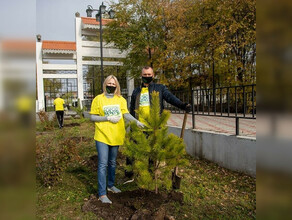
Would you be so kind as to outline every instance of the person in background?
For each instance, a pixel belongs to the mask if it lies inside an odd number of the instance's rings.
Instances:
[[[60,130],[62,128],[63,128],[64,112],[65,103],[64,99],[60,98],[60,94],[58,94],[57,93],[56,98],[53,103],[54,103],[55,109],[56,114]]]
[[[26,94],[17,97],[16,102],[16,109],[19,115],[21,124],[24,127],[30,127],[32,124],[32,113],[34,109],[33,102],[33,98]]]
[[[144,119],[137,114],[136,111],[144,113],[144,115],[149,115],[150,111],[151,101],[151,93],[154,91],[159,92],[160,107],[161,113],[164,108],[164,99],[168,103],[173,105],[187,112],[191,112],[191,105],[187,103],[184,103],[169,91],[165,85],[159,84],[153,82],[154,76],[154,72],[152,68],[148,66],[144,66],[141,73],[142,82],[141,86],[134,89],[131,98],[130,107],[130,111],[131,115],[140,121],[145,123]],[[125,171],[125,176],[131,179],[134,173]],[[126,164],[132,164],[131,158],[127,158]],[[132,180],[126,181],[128,182],[134,181]]]
[[[103,84],[103,93],[94,98],[91,106],[90,117],[91,121],[95,122],[95,133],[94,137],[98,154],[98,192],[99,200],[103,203],[113,203],[107,196],[107,191],[110,191],[114,193],[119,193],[122,191],[114,185],[115,181],[116,160],[119,146],[123,145],[126,131],[125,128],[124,118],[130,121],[136,122],[139,127],[143,127],[144,125],[136,119],[128,112],[126,100],[121,95],[120,86],[116,76],[110,75],[105,80]]]

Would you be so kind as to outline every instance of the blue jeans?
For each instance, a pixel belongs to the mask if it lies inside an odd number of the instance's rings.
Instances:
[[[106,179],[108,179],[107,184],[108,187],[113,187],[114,185],[115,179],[116,159],[118,151],[118,146],[111,146],[101,142],[96,141],[96,146],[98,154],[98,172],[97,170],[98,178],[98,193],[99,197],[103,195],[106,195]]]

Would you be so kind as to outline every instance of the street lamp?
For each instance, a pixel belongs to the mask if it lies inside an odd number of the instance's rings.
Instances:
[[[99,9],[95,9],[90,5],[87,6],[87,11],[86,9],[87,17],[92,17],[92,12],[94,11],[98,12],[96,14],[96,21],[99,21],[100,27],[99,29],[100,33],[100,50],[101,68],[101,92],[102,90],[104,78],[103,67],[103,47],[102,42],[103,44],[102,31],[102,15],[106,13],[107,12],[109,16],[110,19],[114,18],[115,12],[115,11],[111,9],[108,11],[106,11],[106,6],[102,3],[99,7]]]

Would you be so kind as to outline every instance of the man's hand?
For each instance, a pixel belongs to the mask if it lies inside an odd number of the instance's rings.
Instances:
[[[107,117],[108,121],[109,121],[116,124],[117,123],[118,123],[121,118],[121,116],[109,116]]]
[[[192,108],[191,104],[185,103],[185,109],[186,113],[189,113],[192,109]]]
[[[144,124],[139,121],[137,121],[137,126],[141,128],[144,128],[146,126]]]

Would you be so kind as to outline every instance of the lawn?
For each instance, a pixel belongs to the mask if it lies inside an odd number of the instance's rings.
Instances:
[[[36,211],[37,219],[102,219],[91,212],[83,212],[81,207],[87,202],[92,195],[97,195],[96,153],[95,144],[93,139],[94,131],[94,124],[86,120],[81,119],[77,120],[66,120],[64,129],[43,130],[41,125],[37,122],[37,131],[36,138],[37,148],[54,147],[61,147],[73,145],[76,149],[74,158],[69,161],[63,171],[57,176],[58,182],[50,186],[37,179],[37,209]],[[179,192],[183,193],[183,202],[170,201],[165,208],[168,216],[172,216],[176,219],[256,219],[256,179],[237,172],[235,172],[222,168],[215,164],[204,160],[199,160],[186,156],[190,162],[187,167],[180,168],[180,174],[183,178]],[[117,161],[117,171],[116,178],[117,186],[123,191],[128,191],[137,190],[136,183],[124,184],[125,179],[123,166],[125,162],[125,158],[120,154]]]

